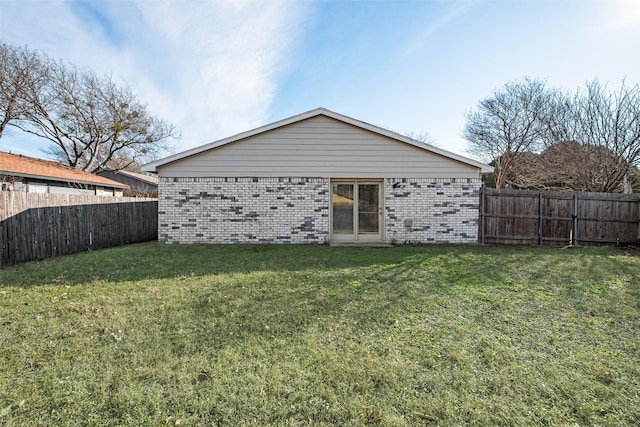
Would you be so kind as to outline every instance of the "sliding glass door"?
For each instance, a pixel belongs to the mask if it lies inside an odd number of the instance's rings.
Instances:
[[[332,191],[331,203],[332,207],[332,241],[382,241],[382,186],[380,182],[362,181],[341,181],[332,181],[331,187]]]

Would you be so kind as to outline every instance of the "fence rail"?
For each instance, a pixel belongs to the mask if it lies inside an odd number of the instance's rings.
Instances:
[[[481,243],[511,244],[566,245],[589,245],[636,244],[640,239],[640,195],[601,193],[567,192],[541,192],[537,191],[483,188],[481,192],[479,239]]]
[[[157,199],[149,199],[80,195],[42,194],[15,192],[0,192],[0,267],[18,263],[138,242],[153,240],[157,239]]]

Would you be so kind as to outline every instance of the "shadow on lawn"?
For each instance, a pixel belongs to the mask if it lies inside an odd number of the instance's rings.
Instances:
[[[275,341],[303,336],[308,332],[319,340],[316,344],[318,348],[328,345],[334,349],[362,345],[364,341],[375,341],[372,336],[388,335],[398,327],[398,319],[402,319],[409,312],[417,313],[426,308],[433,314],[447,308],[438,306],[441,296],[452,291],[453,285],[433,278],[424,280],[424,264],[434,256],[423,248],[414,248],[396,259],[394,251],[384,251],[382,258],[378,253],[377,258],[393,259],[398,262],[388,264],[343,262],[342,267],[368,267],[364,269],[333,268],[322,272],[307,269],[289,270],[287,279],[273,282],[272,275],[251,282],[238,278],[237,284],[220,287],[210,285],[199,295],[196,303],[189,306],[193,313],[185,318],[199,318],[206,326],[197,333],[202,352],[214,352],[240,344]],[[176,355],[183,355],[184,348],[179,344],[172,346]],[[376,352],[386,352],[382,349],[370,348]]]
[[[519,264],[525,265],[536,256],[553,255],[554,260],[560,253],[572,256],[580,256],[580,251],[564,251],[554,248],[512,246],[508,247],[465,245],[411,245],[388,248],[368,248],[334,247],[326,245],[169,245],[156,242],[147,242],[23,264],[8,268],[0,269],[0,287],[26,287],[46,285],[79,285],[98,281],[107,282],[134,282],[153,279],[180,279],[225,274],[239,274],[265,271],[272,272],[313,270],[326,271],[375,266],[396,266],[394,274],[406,275],[411,263],[429,265],[431,274],[445,274],[470,283],[479,281],[474,275],[477,268],[490,269],[517,268]],[[476,269],[469,269],[469,265],[476,265]]]
[[[96,281],[115,282],[133,282],[152,279],[163,279],[195,277],[223,274],[248,273],[264,271],[300,271],[310,269],[327,271],[337,269],[364,267],[374,265],[394,265],[403,263],[407,257],[418,254],[427,255],[460,251],[476,250],[471,246],[440,245],[436,246],[407,246],[392,248],[349,248],[320,245],[168,245],[155,242],[149,242],[26,263],[0,270],[0,287],[26,287],[46,285],[78,285]]]

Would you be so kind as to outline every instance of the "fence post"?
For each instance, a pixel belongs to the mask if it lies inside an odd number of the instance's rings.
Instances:
[[[572,241],[573,246],[577,246],[578,244],[578,193],[574,193],[573,202],[573,243]]]
[[[640,243],[640,200],[636,200],[637,209],[638,213],[637,217],[638,223],[637,234],[636,239],[636,243]]]
[[[481,187],[481,244],[485,244],[485,191],[486,187],[482,186],[484,187]]]
[[[539,235],[539,245],[543,245],[543,197],[542,192],[539,192],[539,231],[538,229]]]

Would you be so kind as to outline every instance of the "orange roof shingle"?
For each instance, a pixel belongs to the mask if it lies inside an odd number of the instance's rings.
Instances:
[[[4,152],[0,152],[0,175],[4,175],[19,176],[74,183],[90,184],[120,188],[127,188],[126,185],[118,182],[63,165],[57,162],[40,159],[21,155],[17,155]]]

